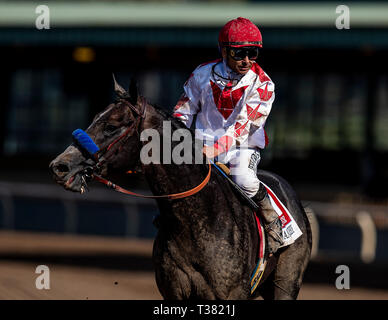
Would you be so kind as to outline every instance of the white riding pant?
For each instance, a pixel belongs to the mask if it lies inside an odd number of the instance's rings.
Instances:
[[[242,190],[249,196],[247,197],[252,197],[258,192],[260,185],[260,181],[257,176],[257,167],[261,159],[260,152],[256,149],[247,148],[241,149],[237,148],[229,151],[224,155],[218,156],[218,161],[225,164],[229,164],[231,177],[234,182],[239,185]]]

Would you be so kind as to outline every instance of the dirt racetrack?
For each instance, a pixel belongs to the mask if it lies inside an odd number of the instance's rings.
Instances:
[[[53,299],[66,300],[132,299],[136,300],[161,299],[154,278],[151,259],[152,241],[146,240],[83,236],[69,236],[50,234],[10,232],[1,231],[0,236],[0,299],[27,300],[49,300]],[[388,290],[363,288],[351,286],[350,290],[337,290],[333,283],[322,284],[304,283],[299,296],[299,300],[305,300],[384,299],[388,299]],[[50,289],[36,289],[35,282],[39,274],[35,273],[37,265],[45,265],[49,267],[50,273]]]

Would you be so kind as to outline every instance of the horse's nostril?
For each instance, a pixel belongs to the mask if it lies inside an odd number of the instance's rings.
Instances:
[[[69,167],[67,165],[63,164],[58,164],[53,166],[53,171],[57,174],[61,174],[68,173],[69,171]]]

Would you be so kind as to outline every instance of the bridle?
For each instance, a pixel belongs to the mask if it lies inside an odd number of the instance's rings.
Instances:
[[[173,199],[178,199],[187,197],[195,194],[204,188],[210,179],[211,175],[211,163],[208,161],[208,173],[204,180],[200,184],[193,188],[184,192],[165,195],[160,195],[156,196],[150,195],[144,195],[132,192],[104,178],[97,173],[101,172],[102,165],[115,153],[113,152],[107,155],[104,155],[108,152],[116,145],[120,143],[118,147],[120,152],[124,146],[129,137],[130,132],[135,131],[140,139],[140,129],[142,121],[145,119],[146,113],[146,103],[144,98],[142,98],[142,107],[140,111],[125,99],[119,99],[123,102],[133,111],[138,115],[135,122],[129,127],[116,139],[105,147],[100,150],[90,157],[95,162],[95,166],[89,166],[81,171],[81,178],[83,185],[81,188],[81,193],[85,192],[83,188],[87,188],[87,182],[93,180],[97,181],[118,192],[138,197],[158,199],[162,198]],[[83,151],[85,150],[81,144],[77,143],[76,146]]]

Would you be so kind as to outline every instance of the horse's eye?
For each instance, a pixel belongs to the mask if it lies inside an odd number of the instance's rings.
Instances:
[[[105,127],[104,131],[108,134],[110,134],[114,132],[116,130],[117,130],[118,127],[110,124],[107,124]]]

